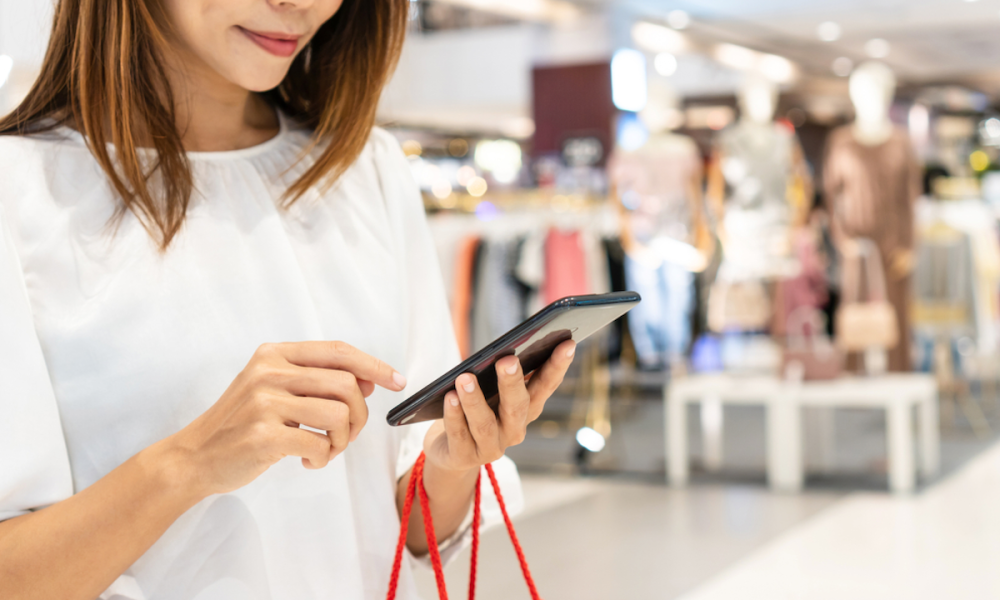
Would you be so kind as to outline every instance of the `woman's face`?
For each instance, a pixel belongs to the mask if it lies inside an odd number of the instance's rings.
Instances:
[[[165,0],[165,6],[185,54],[191,54],[228,81],[250,91],[264,91],[276,87],[284,78],[295,57],[306,45],[322,24],[332,18],[344,0]]]

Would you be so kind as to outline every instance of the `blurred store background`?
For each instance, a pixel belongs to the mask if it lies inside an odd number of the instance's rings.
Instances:
[[[399,67],[379,107],[379,119],[401,142],[431,219],[460,345],[468,355],[552,300],[567,295],[632,289],[645,298],[639,309],[580,348],[572,373],[522,444],[510,451],[525,479],[528,511],[516,520],[541,591],[546,598],[1000,598],[1000,356],[1000,1],[996,0],[413,0],[409,35]],[[0,114],[13,107],[31,85],[44,52],[51,3],[0,0]],[[503,531],[485,534],[479,598],[528,598]],[[467,566],[463,559],[448,568],[453,593],[461,593]],[[433,597],[433,580],[424,575],[425,597]]]

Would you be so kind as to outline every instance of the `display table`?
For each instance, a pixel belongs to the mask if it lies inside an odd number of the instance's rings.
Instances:
[[[919,424],[921,472],[924,477],[933,477],[939,471],[939,443],[936,383],[931,375],[906,373],[871,377],[847,377],[826,381],[799,381],[782,379],[775,376],[716,374],[695,375],[675,380],[665,389],[667,465],[670,484],[677,486],[686,485],[689,475],[688,445],[685,414],[687,405],[716,406],[734,404],[763,406],[766,412],[767,460],[768,481],[772,488],[783,491],[801,490],[804,473],[802,445],[802,407],[852,408],[872,408],[886,411],[889,485],[893,492],[910,493],[915,485],[913,414],[916,408]],[[721,455],[721,418],[713,431],[706,432],[706,455],[716,461]]]

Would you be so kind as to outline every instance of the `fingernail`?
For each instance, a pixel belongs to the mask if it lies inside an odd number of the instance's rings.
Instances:
[[[566,356],[570,358],[574,356],[576,348],[575,344],[569,348],[566,352]]]
[[[450,392],[446,395],[449,403],[454,407],[459,406],[459,400],[457,394],[453,393],[454,392]]]
[[[407,380],[402,374],[398,372],[394,372],[392,376],[393,380],[399,388],[403,388],[406,386]]]
[[[459,379],[459,383],[464,390],[468,393],[474,392],[475,387],[473,381],[472,376],[467,374],[463,374]]]
[[[518,361],[513,359],[508,366],[504,369],[507,374],[512,375],[517,371],[518,365]]]

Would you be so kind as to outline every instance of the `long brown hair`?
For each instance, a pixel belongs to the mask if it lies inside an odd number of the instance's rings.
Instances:
[[[89,147],[122,201],[115,220],[131,210],[164,251],[182,226],[193,189],[193,179],[177,126],[170,87],[160,57],[161,50],[169,47],[169,32],[158,24],[169,22],[158,0],[59,0],[40,76],[20,105],[0,121],[0,135],[21,135],[45,131],[71,122],[85,137]],[[406,31],[408,0],[345,0],[335,15],[321,27],[297,57],[280,86],[263,94],[265,99],[313,131],[312,145],[332,139],[320,156],[288,189],[283,200],[286,205],[295,202],[309,187],[333,183],[360,155],[373,125],[379,96],[398,59]],[[141,131],[154,145],[156,162],[142,162],[136,143]],[[149,183],[154,174],[159,185]],[[107,147],[114,145],[114,158]]]

